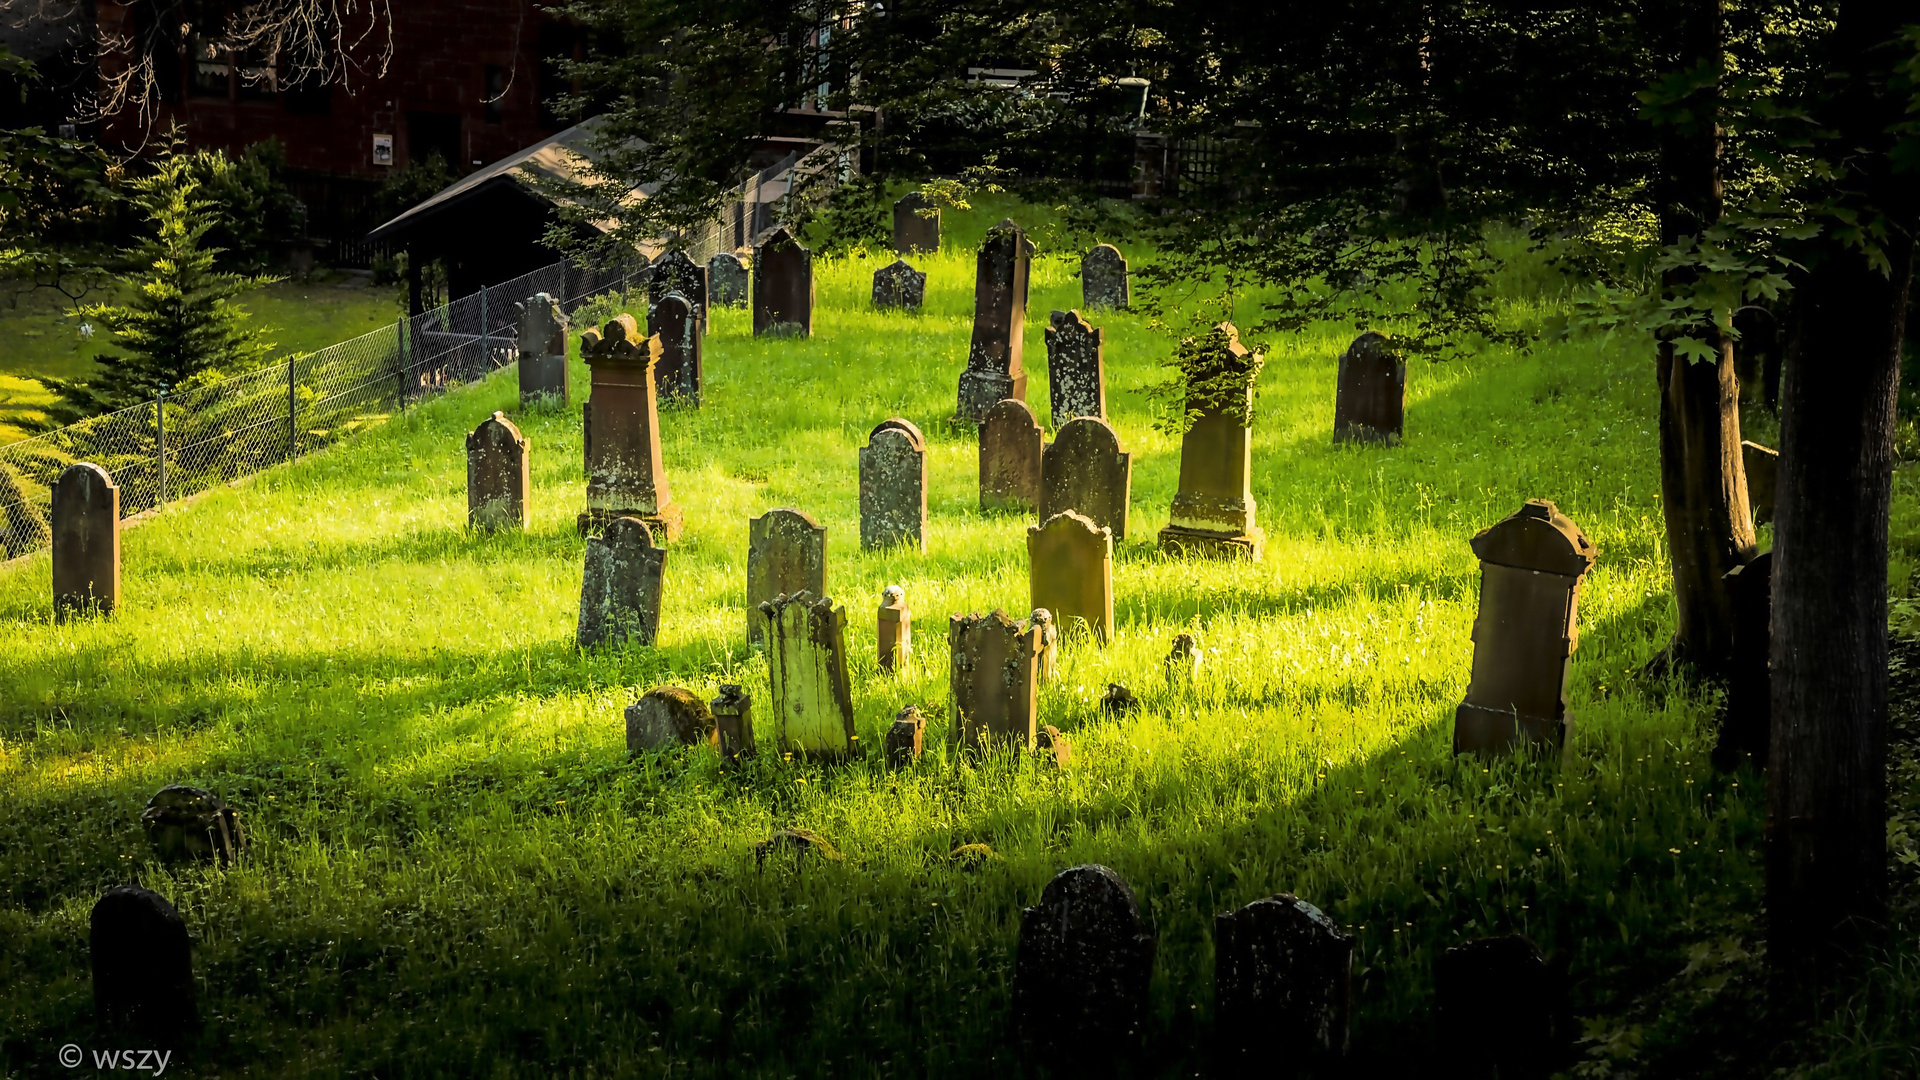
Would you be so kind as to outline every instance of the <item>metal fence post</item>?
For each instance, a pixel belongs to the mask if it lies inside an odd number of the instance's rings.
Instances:
[[[287,363],[288,389],[287,401],[289,410],[288,423],[288,441],[287,460],[292,461],[297,451],[297,414],[295,364],[295,359],[290,356]]]
[[[488,287],[483,284],[480,293],[480,319],[481,353],[483,369],[491,367],[491,347],[488,302]]]
[[[396,323],[395,355],[396,359],[396,392],[398,409],[403,412],[407,402],[406,374],[407,368],[407,347],[406,342],[408,321],[407,317],[401,316]]]
[[[168,500],[166,461],[166,432],[164,420],[164,406],[167,394],[162,389],[157,395],[154,403],[157,437],[158,506],[164,508]]]

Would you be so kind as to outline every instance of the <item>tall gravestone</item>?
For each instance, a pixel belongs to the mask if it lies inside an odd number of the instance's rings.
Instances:
[[[1400,444],[1403,433],[1407,364],[1383,335],[1370,331],[1359,336],[1339,358],[1338,365],[1334,427],[1334,442],[1377,443],[1393,446]]]
[[[1011,1001],[1016,1027],[1027,1052],[1043,1066],[1063,1075],[1109,1076],[1121,1059],[1139,1052],[1145,1032],[1155,941],[1128,884],[1105,865],[1082,865],[1063,870],[1045,887],[1039,904],[1022,910]]]
[[[1183,436],[1179,488],[1171,508],[1170,525],[1158,534],[1161,549],[1170,553],[1239,556],[1259,560],[1264,546],[1264,533],[1256,525],[1256,505],[1251,490],[1251,430],[1246,422],[1261,358],[1240,344],[1235,327],[1222,322],[1196,348],[1197,364],[1219,375],[1235,389],[1221,391],[1223,398],[1200,403],[1200,416]]]
[[[1443,951],[1434,963],[1435,1025],[1443,1075],[1521,1080],[1546,1080],[1564,1064],[1576,1026],[1569,1009],[1564,970],[1547,962],[1528,939],[1518,934],[1479,940]]]
[[[747,560],[748,642],[758,644],[765,642],[766,618],[759,610],[761,604],[783,594],[809,593],[814,596],[826,596],[826,528],[804,513],[790,508],[777,508],[749,521],[749,546]]]
[[[874,272],[872,282],[872,303],[875,308],[917,311],[923,306],[927,274],[917,270],[903,259],[898,260]]]
[[[679,294],[691,307],[697,333],[702,335],[707,331],[710,288],[708,268],[694,262],[686,252],[676,250],[662,256],[646,270],[647,290],[650,307],[657,305],[668,295]]]
[[[883,592],[882,602],[877,612],[877,662],[880,670],[889,673],[895,672],[911,658],[911,612],[906,602],[903,586],[889,585]]]
[[[1102,646],[1113,640],[1114,614],[1112,579],[1113,556],[1111,531],[1072,511],[1065,511],[1028,530],[1031,605],[1048,610],[1059,629],[1070,632],[1083,624]]]
[[[1779,456],[1777,451],[1750,441],[1742,441],[1741,447],[1751,518],[1755,525],[1772,522],[1774,515]]]
[[[1348,1048],[1353,940],[1315,906],[1283,892],[1215,917],[1215,1030],[1227,1075],[1267,1075],[1277,1071],[1333,1075]]]
[[[1059,428],[1055,439],[1043,452],[1039,516],[1042,521],[1069,510],[1083,514],[1100,527],[1110,529],[1116,542],[1124,540],[1130,504],[1131,455],[1121,449],[1115,430],[1104,420],[1089,416],[1076,418]]]
[[[642,336],[632,315],[622,314],[583,335],[581,351],[592,373],[592,391],[584,409],[588,509],[580,515],[579,526],[583,534],[620,517],[637,517],[649,523],[656,539],[664,543],[679,537],[683,523],[682,509],[673,502],[662,458],[655,372],[662,348],[658,338]]]
[[[925,440],[918,428],[908,421],[894,417],[877,426],[870,434],[869,443],[859,451],[859,480],[862,548],[870,551],[905,543],[924,553],[926,528],[927,462]]]
[[[1727,573],[1724,578],[1733,609],[1732,654],[1729,667],[1724,715],[1713,758],[1715,765],[1729,772],[1737,766],[1741,757],[1750,755],[1754,767],[1764,769],[1769,757],[1771,726],[1770,638],[1772,550],[1767,551]]]
[[[745,305],[749,296],[747,267],[737,255],[729,252],[719,252],[710,258],[707,266],[710,303],[716,307],[733,307]]]
[[[1004,220],[987,232],[977,256],[976,305],[967,365],[959,380],[957,418],[977,425],[995,403],[1008,398],[1025,399],[1027,379],[1023,364],[1023,337],[1030,262],[1035,250],[1022,229],[1009,220]]]
[[[698,406],[701,402],[703,377],[703,336],[695,318],[696,310],[687,298],[678,293],[669,293],[650,305],[648,316],[648,333],[661,344],[660,357],[655,368],[655,381],[660,398]]]
[[[1028,405],[1019,399],[1010,398],[997,403],[987,413],[979,429],[979,480],[980,506],[983,511],[1008,510],[1033,511],[1039,504],[1044,432]]]
[[[1090,310],[1102,308],[1127,309],[1130,305],[1130,285],[1127,262],[1118,249],[1112,245],[1102,243],[1089,250],[1083,257],[1082,266],[1083,306]]]
[[[1548,500],[1528,500],[1517,512],[1475,535],[1470,544],[1483,569],[1478,610],[1472,634],[1474,649],[1470,685],[1456,712],[1454,751],[1490,755],[1533,743],[1558,750],[1571,723],[1564,698],[1572,654],[1577,644],[1578,598],[1585,574],[1597,558],[1597,550],[1580,529]]]
[[[469,527],[489,532],[505,529],[526,529],[530,521],[530,444],[517,427],[497,410],[466,437],[469,516]]]
[[[54,483],[51,494],[52,588],[56,620],[61,621],[93,613],[110,614],[120,605],[120,490],[105,469],[85,461],[68,466]]]
[[[1057,429],[1078,416],[1106,419],[1103,351],[1103,330],[1093,327],[1075,311],[1054,310],[1044,336],[1048,353],[1048,372],[1052,422]]]
[[[190,937],[182,916],[166,899],[142,887],[122,886],[109,889],[92,908],[89,924],[89,951],[96,1018],[105,1028],[139,1035],[169,1048],[197,1023]]]
[[[720,750],[724,760],[731,761],[754,755],[756,749],[751,709],[752,699],[739,684],[722,684],[719,694],[709,706],[715,720]]]
[[[646,521],[624,516],[609,523],[601,534],[587,539],[577,638],[580,649],[631,643],[647,647],[655,643],[658,633],[666,551],[654,546]]]
[[[626,740],[629,755],[681,745],[718,745],[718,735],[714,717],[704,701],[687,689],[675,685],[651,689],[625,710]]]
[[[755,336],[774,335],[810,336],[814,296],[813,274],[810,251],[801,245],[784,226],[769,233],[755,249],[752,262],[752,282],[753,331]]]
[[[940,248],[941,218],[939,209],[917,191],[907,193],[893,204],[893,243],[896,253],[903,255],[919,252],[937,252]]]
[[[760,605],[760,611],[768,623],[768,659],[772,701],[780,747],[785,752],[828,758],[848,756],[854,749],[854,718],[845,641],[845,611],[826,598],[802,592],[779,596]]]
[[[556,400],[561,405],[571,405],[571,382],[567,354],[568,319],[559,301],[545,293],[538,293],[519,304],[518,342],[520,399],[523,406],[546,400]]]
[[[1020,625],[998,609],[986,615],[952,615],[949,624],[950,668],[950,694],[953,704],[951,732],[954,743],[971,748],[1006,741],[1031,749],[1036,729],[1040,628]]]

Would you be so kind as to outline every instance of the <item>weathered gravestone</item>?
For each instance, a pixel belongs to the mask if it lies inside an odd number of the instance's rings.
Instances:
[[[979,480],[980,504],[983,511],[1010,510],[1032,511],[1039,505],[1042,457],[1045,446],[1043,429],[1025,402],[1010,398],[997,403],[989,410],[979,428]]]
[[[569,405],[571,385],[567,354],[568,319],[559,301],[547,293],[538,293],[518,305],[519,322],[517,338],[519,368],[518,372],[520,400],[524,407],[545,400],[556,400],[561,405]]]
[[[781,595],[805,592],[815,596],[826,596],[826,529],[800,510],[779,507],[749,521],[749,548],[747,558],[748,641],[754,645],[766,641],[767,620],[760,610],[760,604]]]
[[[779,596],[759,606],[768,623],[768,656],[771,691],[779,744],[784,752],[828,758],[849,756],[854,748],[854,718],[845,641],[845,611],[827,598],[804,592]]]
[[[869,443],[859,451],[859,481],[862,549],[873,550],[905,543],[924,553],[926,528],[927,458],[924,438],[915,424],[895,417],[877,426],[870,434]]]
[[[1179,488],[1172,506],[1169,526],[1159,533],[1159,546],[1168,553],[1244,556],[1258,561],[1264,546],[1264,533],[1256,526],[1256,504],[1251,492],[1251,430],[1247,425],[1260,358],[1240,344],[1235,327],[1224,322],[1196,344],[1195,361],[1200,369],[1215,373],[1222,387],[1212,399],[1199,402],[1200,417],[1183,436]]]
[[[1053,725],[1041,725],[1037,730],[1035,752],[1045,758],[1050,758],[1053,766],[1063,768],[1072,763],[1072,753],[1070,740]]]
[[[530,443],[502,412],[497,411],[466,437],[469,527],[491,532],[506,529],[526,529],[530,521]]]
[[[1021,228],[1006,219],[987,232],[977,257],[976,304],[967,366],[959,381],[957,419],[978,424],[995,403],[1008,398],[1026,399],[1026,378],[1023,362],[1023,334],[1030,262],[1035,249]]]
[[[1028,530],[1027,540],[1030,562],[1030,592],[1032,607],[1048,609],[1058,626],[1070,633],[1083,626],[1102,646],[1112,641],[1114,626],[1112,577],[1113,558],[1111,530],[1095,525],[1088,517],[1073,511],[1065,511]]]
[[[745,305],[748,299],[748,269],[737,255],[727,252],[720,252],[711,257],[708,263],[709,298],[712,305],[718,307],[733,307]]]
[[[54,483],[51,494],[52,591],[57,622],[93,613],[110,614],[118,607],[120,596],[120,490],[106,471],[97,465],[82,462],[68,466]]]
[[[687,298],[677,293],[670,293],[651,304],[648,315],[648,334],[660,342],[660,356],[655,368],[655,380],[659,395],[665,399],[697,406],[701,404],[703,377],[703,338],[694,315],[694,309]]]
[[[1114,541],[1124,541],[1130,504],[1131,455],[1123,450],[1112,427],[1104,420],[1086,415],[1065,423],[1043,453],[1039,513],[1041,521],[1070,510],[1083,514],[1098,526],[1112,530]]]
[[[1155,941],[1126,882],[1109,867],[1084,864],[1064,870],[1047,885],[1037,906],[1023,908],[1013,982],[1012,1007],[1018,1033],[1028,1053],[1041,1065],[1066,1075],[1108,1075],[1121,1057],[1138,1052],[1144,1036]]]
[[[1042,684],[1051,682],[1058,678],[1058,649],[1060,630],[1051,611],[1044,607],[1035,607],[1030,612],[1028,624],[1035,636],[1037,655],[1036,671],[1038,680]]]
[[[1075,311],[1054,310],[1044,336],[1048,353],[1048,372],[1052,422],[1057,429],[1076,417],[1094,417],[1104,420],[1106,416],[1103,352],[1103,330],[1090,325]]]
[[[1573,1019],[1569,1011],[1565,973],[1558,965],[1550,965],[1527,938],[1518,934],[1479,940],[1443,951],[1434,964],[1435,1018],[1443,1075],[1497,1078],[1501,1080],[1546,1080],[1562,1063],[1573,1034]]]
[[[674,685],[651,689],[625,710],[626,742],[629,755],[678,745],[717,744],[717,731],[714,717],[704,702],[689,690]]]
[[[911,657],[911,612],[906,603],[903,587],[890,584],[883,592],[883,600],[877,612],[877,658],[880,671],[891,673],[903,666]]]
[[[885,757],[889,768],[899,768],[911,764],[921,756],[923,749],[925,719],[917,706],[907,705],[899,711],[887,734],[885,744]]]
[[[753,332],[755,336],[772,335],[810,336],[814,296],[813,274],[810,252],[782,226],[769,234],[755,250],[752,263]]]
[[[1191,684],[1198,678],[1202,664],[1203,654],[1193,634],[1182,632],[1176,636],[1168,657],[1163,661],[1169,683],[1175,685]]]
[[[1596,547],[1548,500],[1529,500],[1514,514],[1474,536],[1470,546],[1483,565],[1478,612],[1472,634],[1474,649],[1471,677],[1465,700],[1456,709],[1454,752],[1494,754],[1534,742],[1558,750],[1572,721],[1566,711],[1565,691],[1571,655],[1577,643],[1578,598],[1584,575],[1598,556]]]
[[[152,797],[141,815],[141,824],[156,855],[164,861],[211,861],[221,865],[232,865],[245,845],[245,837],[237,813],[217,795],[204,789],[182,785],[172,785],[162,789]]]
[[[722,684],[720,693],[711,704],[710,709],[715,721],[720,749],[724,759],[729,761],[753,756],[756,750],[751,711],[751,696],[738,684]]]
[[[109,889],[94,906],[90,915],[89,948],[96,1018],[105,1028],[137,1034],[169,1047],[197,1024],[190,936],[181,915],[165,898],[140,887],[122,886]]]
[[[1742,441],[1741,447],[1751,518],[1755,525],[1772,522],[1774,515],[1779,456],[1777,451],[1749,441]]]
[[[1031,749],[1035,735],[1041,627],[1020,625],[998,609],[986,615],[952,615],[949,624],[950,666],[950,692],[952,703],[951,741],[967,748],[1005,741]]]
[[[691,309],[697,334],[703,335],[707,331],[708,319],[707,313],[710,293],[708,268],[695,263],[685,252],[676,250],[662,256],[645,271],[648,298],[650,307],[657,305],[669,295],[677,294],[687,301]]]
[[[581,649],[630,643],[648,647],[655,642],[658,629],[666,551],[654,546],[647,523],[638,518],[622,517],[611,522],[600,535],[587,538],[577,639]]]
[[[898,260],[874,272],[872,280],[872,303],[875,308],[917,311],[923,306],[927,274],[917,270],[903,259]]]
[[[588,509],[580,515],[579,526],[583,534],[620,517],[636,517],[648,522],[658,542],[677,540],[683,525],[682,509],[673,502],[661,454],[655,371],[663,347],[657,337],[643,337],[633,316],[625,313],[582,335],[582,352],[592,372],[592,391],[584,409]]]
[[[940,210],[918,191],[907,193],[893,204],[893,245],[896,253],[904,255],[916,252],[936,252],[940,249],[941,221]]]
[[[1318,908],[1285,892],[1215,917],[1215,1003],[1219,1061],[1227,1075],[1332,1074],[1348,1048],[1353,940]]]
[[[1728,572],[1724,578],[1733,610],[1732,650],[1724,716],[1712,761],[1725,772],[1735,769],[1743,756],[1749,756],[1756,769],[1765,769],[1769,755],[1771,718],[1770,637],[1772,550]]]
[[[1357,337],[1338,360],[1334,430],[1334,442],[1379,443],[1394,446],[1400,443],[1403,433],[1407,364],[1383,335],[1370,331]]]
[[[1114,245],[1102,243],[1089,250],[1082,259],[1083,306],[1089,310],[1101,308],[1126,309],[1130,306],[1130,286],[1127,261]]]

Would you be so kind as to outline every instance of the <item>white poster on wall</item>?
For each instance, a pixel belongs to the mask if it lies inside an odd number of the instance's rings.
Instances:
[[[389,166],[393,165],[394,143],[393,136],[389,134],[374,134],[372,138],[372,160],[375,165]]]

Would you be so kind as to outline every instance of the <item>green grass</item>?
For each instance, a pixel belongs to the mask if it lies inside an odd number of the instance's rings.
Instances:
[[[659,646],[583,656],[573,645],[583,547],[572,526],[583,499],[577,410],[520,413],[508,376],[427,404],[332,451],[259,476],[125,533],[125,607],[108,621],[52,625],[45,554],[0,568],[0,986],[0,1074],[55,1075],[54,1049],[88,1034],[87,911],[104,887],[136,881],[169,896],[193,928],[207,1032],[176,1065],[200,1076],[968,1076],[1016,1068],[1006,1035],[1018,913],[1063,866],[1101,861],[1129,880],[1160,939],[1143,1075],[1189,1075],[1202,1065],[1211,1018],[1213,914],[1283,889],[1320,905],[1356,935],[1354,1045],[1365,1072],[1426,1060],[1431,960],[1449,944],[1516,930],[1569,959],[1577,1006],[1599,1029],[1682,971],[1694,949],[1750,943],[1760,911],[1761,782],[1711,770],[1712,698],[1628,676],[1664,642],[1672,607],[1657,498],[1654,385],[1639,351],[1590,341],[1414,369],[1404,447],[1356,450],[1329,445],[1338,331],[1277,340],[1262,379],[1254,486],[1269,547],[1259,565],[1169,560],[1151,547],[1177,485],[1177,443],[1151,431],[1137,394],[1169,347],[1132,315],[1106,314],[1110,413],[1135,464],[1128,540],[1115,555],[1117,641],[1068,650],[1040,711],[1074,741],[1069,769],[1004,755],[972,763],[947,752],[946,615],[1026,604],[1025,519],[978,512],[974,439],[949,423],[970,325],[971,256],[931,257],[927,312],[880,316],[864,306],[873,260],[822,264],[813,340],[754,341],[742,312],[715,313],[704,409],[664,415],[663,452],[688,531],[671,549]],[[873,746],[901,705],[927,708],[929,755],[912,771],[762,760],[728,771],[706,750],[627,759],[619,710],[649,686],[746,684],[765,723],[766,663],[743,643],[747,517],[787,504],[829,527],[829,592],[847,607],[858,737]],[[1564,764],[1482,763],[1449,754],[1451,715],[1465,688],[1478,575],[1466,539],[1533,496],[1551,497],[1596,541],[1570,695],[1577,722]],[[858,550],[856,448],[887,415],[909,416],[929,435],[931,528],[925,556]],[[147,796],[169,782],[210,786],[242,809],[254,846],[237,869],[168,869],[152,861],[136,821]],[[465,532],[463,434],[496,408],[508,410],[533,441],[536,500],[528,534],[490,537]],[[897,678],[876,672],[872,612],[894,582],[917,612],[917,657]],[[1044,312],[1077,304],[1076,264],[1037,262],[1026,349],[1044,422]],[[752,845],[786,825],[824,833],[845,861],[755,868]],[[1169,691],[1158,662],[1182,629],[1207,649],[1198,685]],[[1107,681],[1131,686],[1145,708],[1116,720],[1095,706]],[[988,843],[1001,858],[971,869],[948,858],[961,843]],[[1868,1044],[1852,1060],[1884,1062],[1901,1051]],[[1506,317],[1533,321],[1542,309],[1520,299]]]

